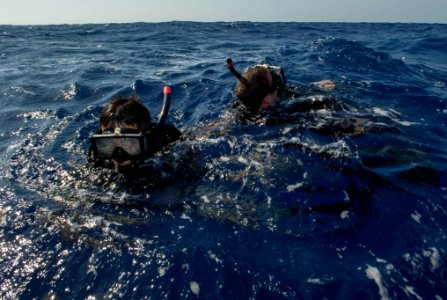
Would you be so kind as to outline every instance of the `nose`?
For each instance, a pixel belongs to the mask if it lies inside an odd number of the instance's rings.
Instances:
[[[113,152],[112,157],[112,162],[113,162],[115,166],[125,166],[130,164],[131,162],[129,154],[122,148],[121,147],[117,147]]]

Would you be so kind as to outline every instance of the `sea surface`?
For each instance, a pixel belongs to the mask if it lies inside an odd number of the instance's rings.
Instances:
[[[447,24],[339,23],[219,23],[170,22],[160,23],[36,26],[0,26],[0,299],[443,299],[447,297]],[[101,108],[114,96],[137,93],[156,119],[162,104],[164,85],[172,86],[172,101],[168,122],[180,128],[186,137],[169,151],[153,158],[154,165],[174,165],[177,169],[170,183],[161,186],[128,181],[114,170],[96,168],[87,162],[89,136],[96,131]],[[229,56],[240,71],[260,62],[283,67],[289,84],[309,90],[304,96],[282,100],[274,110],[256,122],[239,122],[232,117],[236,80],[224,65]],[[328,90],[315,89],[315,81],[331,80],[336,86]]]

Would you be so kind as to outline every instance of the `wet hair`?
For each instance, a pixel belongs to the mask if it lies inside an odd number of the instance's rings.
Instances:
[[[100,115],[100,126],[107,128],[114,127],[116,123],[118,126],[127,125],[135,126],[139,130],[142,132],[148,132],[152,129],[150,113],[146,107],[141,103],[140,98],[136,95],[131,95],[127,97],[119,96],[111,100],[103,109]]]
[[[272,88],[267,79],[267,75],[268,69],[262,66],[255,66],[245,72],[243,76],[246,80],[242,81],[238,81],[236,86],[235,93],[238,98],[246,107],[252,111],[258,111],[260,107],[265,96],[272,92]]]

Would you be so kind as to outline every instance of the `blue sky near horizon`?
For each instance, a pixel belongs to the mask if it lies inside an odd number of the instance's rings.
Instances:
[[[447,23],[447,0],[315,0],[75,0],[1,0],[0,24],[22,25],[47,24],[121,23],[142,22],[187,21],[257,21],[262,22],[281,21],[304,22],[374,22]]]

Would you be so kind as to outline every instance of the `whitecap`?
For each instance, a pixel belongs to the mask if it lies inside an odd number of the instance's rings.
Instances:
[[[375,267],[368,265],[368,266],[365,272],[368,278],[374,280],[374,281],[377,285],[379,289],[379,296],[380,294],[382,300],[390,299],[388,295],[388,292],[382,281],[382,278],[379,270]]]
[[[190,284],[190,288],[193,293],[194,294],[198,296],[200,291],[200,287],[198,283],[194,281],[191,281]]]
[[[428,250],[423,251],[424,256],[430,258],[431,267],[430,268],[432,272],[439,268],[440,264],[441,257],[439,251],[434,247],[433,247]]]
[[[301,188],[304,184],[303,182],[300,182],[295,184],[289,185],[287,186],[287,190],[288,192],[292,192],[297,189]]]

